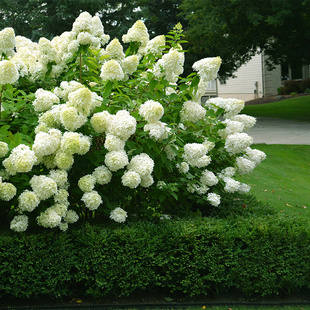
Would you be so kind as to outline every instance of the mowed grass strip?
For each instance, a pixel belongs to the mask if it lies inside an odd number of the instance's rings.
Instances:
[[[256,105],[252,105],[246,106],[240,113],[250,115],[256,117],[268,117],[299,121],[310,122],[310,96],[301,96],[303,97],[298,97],[281,101],[271,103]]]
[[[205,306],[193,307],[176,307],[174,308],[172,304],[171,307],[167,308],[149,308],[149,310],[172,310],[176,309],[195,310],[206,310],[204,309],[213,310],[310,310],[310,306],[308,305],[304,305],[303,301],[299,306],[298,304],[294,305],[276,305],[276,303],[273,305],[266,305],[266,302],[262,302],[262,306],[249,306],[237,305],[233,302],[226,301],[224,306],[209,306],[207,302]],[[136,308],[130,308],[127,310],[139,310]],[[279,303],[281,302],[280,300]]]
[[[290,214],[300,215],[309,218],[310,214],[310,145],[276,145],[256,144],[251,147],[261,150],[266,153],[267,157],[264,161],[249,174],[240,177],[240,181],[251,185],[251,193],[264,203],[268,203],[270,206],[276,208],[279,212],[283,212]]]

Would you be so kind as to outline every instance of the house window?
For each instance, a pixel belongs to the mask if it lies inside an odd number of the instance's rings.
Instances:
[[[281,67],[281,80],[283,81],[288,80],[290,79],[289,74],[289,68],[288,64],[282,64]]]
[[[297,66],[296,65],[294,66],[290,66],[291,72],[291,79],[293,80],[298,79],[302,79],[302,67],[301,65]]]

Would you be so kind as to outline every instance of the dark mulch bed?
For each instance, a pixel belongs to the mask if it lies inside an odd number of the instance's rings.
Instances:
[[[245,105],[253,105],[269,103],[280,101],[293,98],[304,96],[309,96],[309,94],[306,94],[302,93],[304,94],[290,95],[282,95],[268,96],[260,98],[255,99],[245,102]]]
[[[177,294],[173,295],[166,294],[162,291],[159,292],[138,294],[131,297],[109,298],[99,298],[95,299],[83,298],[53,299],[46,298],[44,299],[19,299],[3,300],[0,303],[0,310],[4,309],[21,310],[40,310],[44,309],[53,310],[82,309],[110,309],[108,310],[117,309],[152,309],[159,308],[164,309],[196,307],[200,308],[203,306],[228,306],[235,306],[239,305],[250,306],[263,306],[306,305],[310,305],[310,292],[306,291],[288,295],[268,297],[246,297],[236,292],[232,291],[225,293],[220,296],[199,297],[191,298],[185,295],[181,295]]]

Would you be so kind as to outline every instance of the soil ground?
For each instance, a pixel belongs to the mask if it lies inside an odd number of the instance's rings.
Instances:
[[[284,100],[298,97],[302,96],[306,96],[310,94],[306,94],[302,93],[304,94],[290,95],[282,95],[268,96],[251,100],[244,103],[247,105],[253,105],[269,103],[274,102],[280,101]]]
[[[310,305],[310,291],[289,295],[277,296],[265,298],[261,297],[245,297],[236,292],[232,291],[213,297],[211,296],[191,298],[179,295],[170,296],[162,292],[137,294],[131,297],[109,298],[104,297],[95,299],[84,298],[52,299],[27,299],[3,300],[0,304],[0,310],[4,309],[29,310],[33,309],[37,310],[44,309],[54,310],[69,309],[111,309],[153,309],[157,308],[166,309],[194,307],[199,308],[203,306],[234,306],[238,305],[251,306],[263,306],[306,305]]]

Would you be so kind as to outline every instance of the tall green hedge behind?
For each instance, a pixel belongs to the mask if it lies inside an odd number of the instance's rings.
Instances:
[[[75,296],[98,297],[108,296],[113,297],[132,295],[138,292],[152,292],[162,288],[168,293],[184,293],[188,296],[209,295],[216,295],[234,288],[245,295],[267,296],[277,294],[297,292],[310,287],[310,230],[308,222],[301,219],[287,217],[283,215],[267,215],[260,217],[254,216],[222,218],[202,218],[183,220],[165,220],[159,223],[137,223],[117,228],[107,228],[88,225],[65,233],[52,231],[18,234],[10,232],[0,232],[0,297],[57,297]]]

